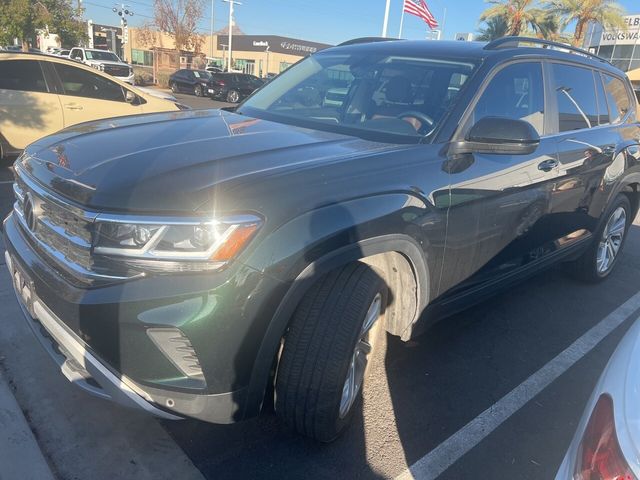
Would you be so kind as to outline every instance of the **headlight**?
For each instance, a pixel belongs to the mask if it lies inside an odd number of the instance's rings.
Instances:
[[[99,64],[97,68],[101,71],[104,71],[105,70],[105,66],[103,64]]]
[[[110,257],[121,260],[131,267],[152,270],[208,270],[220,268],[236,257],[254,235],[262,223],[261,218],[251,215],[244,215],[217,220],[192,220],[153,218],[135,218],[98,216],[96,220],[96,232],[93,251],[95,255]]]

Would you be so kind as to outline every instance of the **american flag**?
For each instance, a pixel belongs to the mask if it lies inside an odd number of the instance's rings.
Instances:
[[[428,25],[432,29],[433,29],[439,26],[437,21],[428,8],[424,0],[404,0],[404,12],[417,16],[424,20]]]

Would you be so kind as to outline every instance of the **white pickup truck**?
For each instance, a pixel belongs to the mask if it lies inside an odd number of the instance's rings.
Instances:
[[[134,85],[134,73],[132,67],[120,59],[115,53],[106,50],[92,49],[78,47],[74,47],[69,54],[69,58],[83,63],[104,72],[132,85]]]

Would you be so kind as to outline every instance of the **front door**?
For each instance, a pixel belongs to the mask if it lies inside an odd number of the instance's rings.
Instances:
[[[60,101],[56,93],[46,81],[39,61],[35,58],[28,60],[0,60],[0,134],[11,147],[16,150],[22,150],[29,144],[64,127]]]
[[[535,152],[525,155],[493,154],[467,154],[461,158],[449,158],[451,177],[450,206],[446,251],[440,293],[444,293],[452,287],[468,280],[473,283],[487,280],[538,257],[546,240],[545,233],[541,227],[548,213],[550,193],[558,174],[555,138],[544,136],[548,129],[547,122],[543,68],[540,62],[529,61],[514,63],[501,68],[490,81],[480,96],[458,137],[462,139],[477,121],[485,117],[499,117],[529,121],[542,138]]]
[[[124,87],[100,75],[95,74],[85,69],[61,63],[53,63],[55,69],[62,85],[62,91],[60,98],[62,104],[65,127],[84,122],[105,118],[143,113],[142,105],[134,105],[126,102]]]

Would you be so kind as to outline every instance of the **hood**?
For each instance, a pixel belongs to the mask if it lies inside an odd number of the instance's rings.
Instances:
[[[138,86],[134,87],[140,91],[148,95],[158,98],[174,102],[178,102],[177,98],[173,95],[154,88],[150,88]]]
[[[219,110],[193,110],[116,118],[80,124],[44,138],[29,146],[19,162],[21,167],[43,186],[75,202],[90,208],[118,211],[159,212],[194,212],[213,197],[213,191],[223,186],[229,191],[240,192],[262,185],[267,178],[294,170],[341,161],[371,152],[395,148],[399,146],[369,141],[358,138],[266,121]],[[229,195],[220,195],[222,199],[231,203],[221,206],[228,210],[235,208]]]

